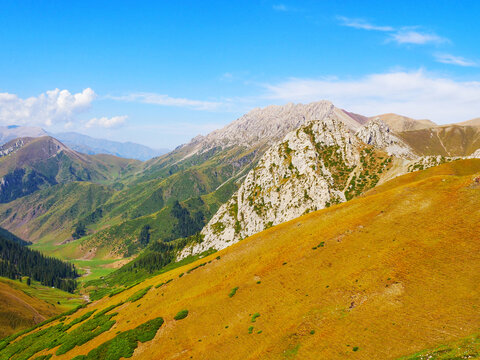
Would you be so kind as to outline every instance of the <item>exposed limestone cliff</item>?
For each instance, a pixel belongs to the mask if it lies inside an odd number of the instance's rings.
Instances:
[[[226,148],[234,146],[254,147],[264,143],[271,145],[280,140],[289,132],[301,126],[311,120],[324,118],[329,113],[333,111],[351,129],[356,130],[362,125],[348,113],[335,107],[330,101],[320,101],[307,104],[296,104],[290,103],[283,106],[274,105],[263,108],[258,108],[254,109],[228,125],[205,136],[197,136],[189,143],[183,146],[191,149],[186,157],[199,153],[203,153],[213,148]]]
[[[377,117],[371,120],[356,133],[358,138],[365,143],[383,149],[390,155],[408,159],[413,159],[417,157],[409,146],[403,141],[392,133],[387,125]]]
[[[240,188],[228,202],[222,206],[202,231],[205,241],[183,251],[181,257],[194,253],[198,253],[212,247],[220,249],[271,226],[290,220],[308,212],[318,210],[349,199],[374,186],[379,179],[379,175],[390,167],[391,157],[373,146],[362,142],[356,134],[358,127],[345,120],[333,106],[322,118],[309,120],[302,126],[286,135],[283,140],[272,146],[263,156],[256,167],[249,172]],[[386,142],[388,146],[400,144],[393,135],[388,135],[384,141],[374,145],[382,145]],[[368,134],[375,134],[375,128],[368,127],[363,133]]]

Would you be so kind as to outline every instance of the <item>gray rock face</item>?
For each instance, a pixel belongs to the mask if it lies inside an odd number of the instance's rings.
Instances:
[[[215,147],[226,148],[233,146],[243,146],[249,148],[265,143],[270,145],[280,140],[289,132],[312,120],[321,119],[333,111],[337,116],[342,118],[344,122],[350,129],[355,130],[362,126],[356,120],[345,112],[337,108],[329,101],[321,101],[308,104],[296,104],[290,103],[283,106],[274,105],[263,108],[256,108],[223,128],[212,132],[206,136],[197,136],[189,143],[183,146],[188,146],[192,148],[190,152],[186,157],[205,152]]]
[[[354,133],[359,126],[350,122],[335,107],[330,107],[330,111],[324,113],[320,119],[310,119],[297,129],[288,133],[283,140],[273,145],[263,156],[256,167],[248,173],[243,183],[231,199],[222,206],[202,231],[204,242],[184,251],[180,257],[193,253],[199,253],[210,248],[221,249],[241,239],[261,231],[269,227],[292,219],[311,211],[318,210],[337,203],[344,202],[355,187],[355,177],[360,175],[369,166],[364,160],[365,155],[364,151],[365,145]],[[389,162],[384,162],[378,169],[385,168]]]
[[[409,146],[403,141],[391,132],[387,124],[386,124],[378,118],[375,118],[371,120],[356,133],[357,137],[366,144],[372,145],[378,148],[383,149],[390,155],[408,159],[413,159],[417,157]]]
[[[8,143],[1,146],[0,147],[0,157],[3,157],[8,155],[18,150],[23,147],[25,143],[25,139],[20,138],[13,141],[8,142]]]

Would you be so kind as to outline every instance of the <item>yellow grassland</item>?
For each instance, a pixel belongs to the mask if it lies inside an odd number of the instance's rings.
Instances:
[[[140,289],[174,279],[160,288],[153,287],[140,301],[121,305],[113,328],[87,343],[53,359],[70,359],[77,355],[84,354],[115,336],[117,332],[132,328],[161,315],[166,321],[152,341],[139,345],[132,358],[146,359],[393,359],[479,332],[480,321],[480,186],[474,179],[480,175],[480,160],[467,160],[452,163],[392,180],[360,198],[307,215],[264,231],[197,262],[150,279],[125,292],[99,300],[70,317],[75,318],[95,308],[101,309],[124,300]],[[182,308],[190,311],[187,318],[175,322],[173,318]],[[188,273],[189,269],[209,260],[213,261]],[[234,287],[239,287],[234,296],[228,296]],[[261,314],[252,323],[252,315]],[[55,349],[37,354],[54,353]]]

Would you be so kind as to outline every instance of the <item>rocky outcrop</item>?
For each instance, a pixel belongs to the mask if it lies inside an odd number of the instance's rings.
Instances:
[[[417,157],[409,146],[403,141],[392,133],[387,125],[377,117],[371,120],[356,133],[357,137],[365,143],[384,150],[390,155],[402,158],[413,159]]]
[[[477,150],[472,153],[472,154],[467,157],[469,158],[480,158],[480,149],[477,149]]]
[[[355,134],[356,126],[352,126],[333,108],[320,119],[310,120],[296,130],[287,134],[284,139],[271,147],[263,156],[255,168],[249,172],[240,188],[228,202],[222,206],[202,231],[204,241],[184,250],[180,257],[198,253],[211,248],[221,249],[239,240],[277,224],[293,219],[306,213],[327,207],[347,200],[369,188],[374,186],[379,179],[379,174],[386,170],[391,162],[391,157],[370,145],[363,143]]]
[[[8,143],[1,146],[0,147],[0,157],[3,157],[8,155],[18,150],[23,147],[25,143],[25,139],[15,139],[17,140],[13,140]]]
[[[328,113],[333,112],[345,123],[347,127],[353,130],[358,129],[361,125],[353,115],[335,107],[330,101],[320,101],[307,104],[296,104],[290,103],[282,106],[274,105],[263,108],[257,108],[253,110],[221,129],[214,131],[206,136],[197,136],[189,143],[183,146],[191,149],[186,157],[196,154],[206,152],[214,148],[226,148],[234,146],[241,146],[249,148],[255,147],[263,143],[271,145],[280,140],[289,132],[300,127],[311,120],[324,118]]]

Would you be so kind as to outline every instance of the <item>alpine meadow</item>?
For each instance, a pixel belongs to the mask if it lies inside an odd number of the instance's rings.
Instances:
[[[480,54],[478,44],[480,4],[472,1],[309,1],[157,2],[153,1],[53,2],[44,0],[0,3],[0,190],[0,360],[251,359],[459,360],[480,358]]]

